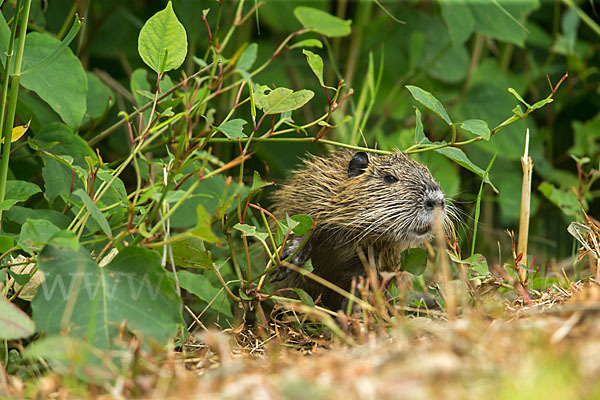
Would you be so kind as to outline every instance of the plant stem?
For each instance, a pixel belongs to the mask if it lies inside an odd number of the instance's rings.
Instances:
[[[2,135],[4,139],[4,146],[2,150],[2,158],[0,166],[0,201],[4,201],[5,195],[6,181],[8,173],[12,133],[16,111],[19,86],[20,82],[20,77],[28,22],[30,9],[32,0],[25,0],[24,6],[19,24],[20,25],[19,40],[17,51],[15,59],[14,71],[11,77],[11,89],[6,118],[3,128]],[[2,212],[0,209],[0,220],[1,222]],[[9,74],[9,69],[4,72]]]

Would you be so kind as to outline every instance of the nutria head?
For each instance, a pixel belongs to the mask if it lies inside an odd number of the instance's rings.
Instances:
[[[383,242],[402,248],[415,247],[431,236],[436,206],[441,208],[441,216],[445,218],[446,200],[443,192],[427,168],[400,151],[383,156],[343,148],[325,157],[313,157],[305,161],[305,166],[295,172],[289,183],[276,193],[276,207],[279,214],[307,214],[317,220],[317,229],[329,232],[332,247],[365,241],[370,243]]]

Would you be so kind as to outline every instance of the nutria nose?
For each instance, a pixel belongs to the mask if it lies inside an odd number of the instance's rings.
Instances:
[[[433,210],[435,206],[439,206],[443,209],[445,205],[445,198],[443,192],[442,192],[438,190],[436,191],[427,193],[425,199],[425,207],[429,210]]]

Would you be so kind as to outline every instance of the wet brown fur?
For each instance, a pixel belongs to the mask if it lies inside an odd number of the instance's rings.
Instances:
[[[357,152],[349,149],[342,149],[324,157],[310,156],[299,169],[293,171],[291,178],[274,194],[276,218],[283,218],[287,215],[308,214],[316,221],[316,227],[310,239],[310,257],[316,274],[346,290],[350,290],[352,279],[364,274],[364,267],[357,254],[359,247],[366,254],[374,254],[373,262],[378,270],[395,270],[399,267],[401,251],[418,245],[422,242],[409,233],[425,229],[426,225],[418,216],[422,213],[423,195],[428,190],[439,190],[439,186],[435,181],[427,168],[400,152],[384,156],[368,155],[369,163],[360,175],[349,178],[348,171],[349,163]],[[293,272],[280,285],[287,287],[299,287],[305,290],[314,298],[321,294],[324,304],[335,309],[343,306],[343,297],[313,281]],[[399,181],[390,185],[381,178],[388,174],[395,176]],[[300,242],[302,238],[292,238],[291,242]]]

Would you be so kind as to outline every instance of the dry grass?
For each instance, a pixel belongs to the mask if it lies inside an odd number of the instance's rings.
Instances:
[[[365,325],[361,334],[349,336],[353,342],[351,346],[336,336],[328,337],[326,328],[310,334],[291,321],[272,323],[267,330],[230,329],[223,331],[207,331],[189,339],[182,352],[157,350],[155,354],[146,354],[138,348],[131,350],[140,356],[134,371],[129,370],[110,384],[84,385],[64,375],[50,374],[26,384],[16,377],[9,377],[4,388],[10,397],[65,398],[95,397],[102,398],[124,398],[281,399],[456,399],[473,398],[496,399],[594,399],[600,396],[598,377],[600,373],[600,286],[594,281],[585,284],[577,283],[566,289],[556,286],[544,292],[530,292],[531,303],[520,298],[500,304],[494,298],[471,308],[454,320],[408,316],[399,320],[384,334]],[[361,326],[357,319],[353,328]],[[498,313],[498,304],[504,310]]]

